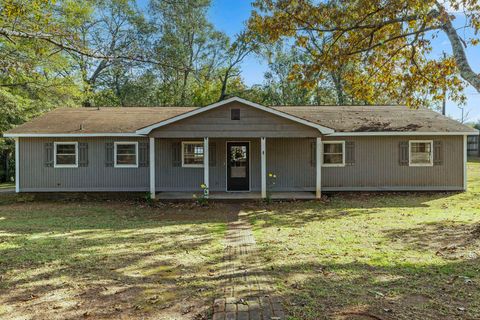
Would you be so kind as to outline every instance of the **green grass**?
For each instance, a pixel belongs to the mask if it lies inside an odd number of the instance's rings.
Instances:
[[[11,189],[15,188],[15,184],[11,182],[3,182],[5,183],[0,183],[0,190],[3,189]]]
[[[249,217],[254,226],[254,233],[260,247],[266,270],[272,270],[276,280],[275,286],[288,302],[286,308],[292,319],[480,319],[480,163],[472,160],[469,164],[469,190],[465,193],[338,194],[331,197],[324,203],[308,202],[276,204],[265,210],[252,210]]]
[[[91,317],[97,319],[158,317],[185,313],[189,315],[209,305],[218,286],[217,279],[210,274],[222,257],[223,248],[221,242],[225,232],[225,218],[221,210],[200,208],[190,205],[180,205],[151,208],[141,203],[101,202],[27,202],[15,203],[11,197],[0,207],[0,318],[30,318],[34,319]]]

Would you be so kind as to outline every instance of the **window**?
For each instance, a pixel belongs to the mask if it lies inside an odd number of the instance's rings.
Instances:
[[[240,120],[240,109],[231,109],[231,120]]]
[[[429,140],[424,141],[409,141],[409,166],[433,166],[433,141]]]
[[[182,142],[182,167],[203,167],[204,157],[204,147],[203,142]]]
[[[59,168],[74,168],[78,167],[78,142],[54,142],[54,167]]]
[[[134,168],[138,167],[138,142],[114,142],[115,167],[124,168]]]
[[[329,167],[341,166],[345,166],[345,152],[344,154],[345,146],[345,141],[323,141],[323,166]]]

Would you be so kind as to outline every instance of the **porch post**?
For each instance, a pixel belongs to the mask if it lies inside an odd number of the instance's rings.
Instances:
[[[155,138],[151,137],[149,139],[149,156],[150,176],[150,197],[151,199],[155,199],[156,193],[155,172]]]
[[[321,199],[321,171],[323,159],[323,150],[322,141],[321,137],[317,137],[316,140],[316,199]]]
[[[266,168],[266,138],[262,136],[261,141],[261,196],[263,200],[267,197],[266,182],[267,175]]]
[[[208,137],[204,137],[204,183],[206,187],[205,196],[207,199],[209,196],[209,139]]]
[[[468,152],[468,140],[467,135],[464,135],[463,138],[463,158],[464,164],[463,173],[464,175],[463,180],[463,190],[466,191],[467,191],[467,170]]]
[[[19,138],[15,138],[15,192],[18,193],[20,192],[20,183],[19,178],[20,180],[20,174],[19,170],[20,166],[19,145]]]

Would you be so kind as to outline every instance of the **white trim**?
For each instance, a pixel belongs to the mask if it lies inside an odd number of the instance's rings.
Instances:
[[[203,168],[204,166],[204,162],[201,164],[185,164],[184,161],[184,145],[187,144],[202,144],[203,148],[204,146],[201,140],[197,140],[195,141],[182,141],[181,144],[181,163],[183,168]],[[205,148],[203,151],[203,156],[205,160]]]
[[[251,173],[252,175],[251,158],[251,151],[252,153],[251,145],[251,141],[239,140],[229,140],[225,141],[225,151],[226,149],[225,158],[225,191],[228,192],[251,192],[251,184],[252,180]],[[248,147],[249,169],[249,186],[248,190],[228,190],[228,143],[248,143]]]
[[[151,199],[155,199],[156,193],[155,172],[155,138],[151,137],[149,139],[149,164],[150,168],[149,173],[150,173],[149,177],[150,181],[150,197]]]
[[[357,136],[449,136],[468,135],[479,135],[479,132],[420,132],[416,131],[400,132],[388,132],[380,131],[378,132],[337,132],[327,135],[332,137]]]
[[[15,138],[15,192],[18,193],[20,192],[20,174],[19,170],[20,166],[20,161],[19,142],[19,138]]]
[[[467,177],[467,170],[468,152],[468,145],[467,136],[464,136],[463,141],[464,146],[463,159],[464,163],[463,170],[463,190],[466,191],[468,186],[467,185],[468,182]]]
[[[322,167],[345,167],[345,152],[346,154],[345,145],[345,141],[337,140],[331,141],[323,141],[322,148],[322,157],[321,161],[322,163]],[[323,146],[326,144],[341,144],[342,146],[342,163],[340,164],[332,164],[324,163],[324,158],[325,154],[323,148]]]
[[[316,199],[321,199],[321,192],[322,188],[321,186],[322,184],[321,173],[323,162],[323,149],[322,138],[317,136],[316,141],[316,191]]]
[[[61,133],[49,134],[44,133],[46,134],[41,133],[37,134],[25,134],[21,133],[17,134],[14,133],[10,134],[7,133],[2,136],[6,138],[30,137],[145,137],[145,135],[138,134],[134,133],[99,133],[77,134]]]
[[[409,140],[409,166],[412,167],[429,167],[433,166],[433,157],[434,159],[433,151],[434,153],[433,146],[433,140]],[[412,143],[429,143],[431,147],[430,152],[430,163],[419,163],[421,164],[412,163],[412,152],[411,147]]]
[[[143,128],[136,131],[137,134],[149,134],[153,130],[158,128],[172,123],[210,110],[227,104],[233,102],[238,102],[281,117],[318,129],[321,133],[326,134],[333,133],[334,130],[289,114],[284,112],[273,109],[241,98],[233,97],[204,107],[203,107],[187,112],[171,118]]]
[[[266,139],[265,137],[261,137],[261,196],[264,200],[267,196],[267,192],[266,181],[267,177],[266,160]]]
[[[134,141],[115,141],[114,144],[114,167],[117,168],[138,168],[139,163],[138,146],[138,142]],[[135,145],[135,157],[136,161],[135,165],[127,164],[128,165],[117,164],[117,145],[120,145],[118,144],[125,145]]]
[[[207,189],[204,192],[205,197],[208,198],[209,196],[209,187],[210,189],[209,180],[209,139],[208,137],[204,137],[203,144],[203,151],[204,157],[203,161],[204,173],[204,183]]]
[[[79,158],[78,149],[78,142],[68,141],[64,141],[60,142],[54,142],[54,154],[53,152],[54,160],[54,168],[78,168],[78,156]],[[73,144],[75,145],[75,163],[74,165],[66,164],[68,165],[62,164],[58,164],[57,166],[57,145],[70,145]]]

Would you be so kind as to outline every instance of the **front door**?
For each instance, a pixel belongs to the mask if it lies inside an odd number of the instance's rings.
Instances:
[[[249,191],[250,187],[249,170],[249,142],[227,142],[227,191]]]

